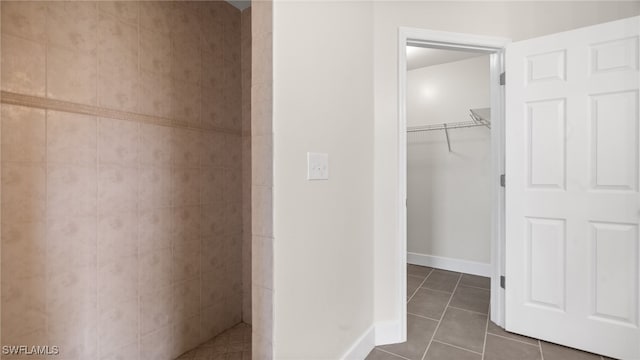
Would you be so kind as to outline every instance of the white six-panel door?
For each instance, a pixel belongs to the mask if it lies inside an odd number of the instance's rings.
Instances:
[[[640,359],[640,301],[639,236],[640,202],[639,52],[640,16],[510,44],[506,51],[506,313],[506,330],[621,359]]]

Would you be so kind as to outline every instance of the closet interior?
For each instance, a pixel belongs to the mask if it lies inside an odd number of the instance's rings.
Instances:
[[[413,264],[439,267],[464,273],[464,266],[471,264],[474,269],[485,269],[487,273],[475,275],[490,276],[491,198],[491,116],[490,112],[489,55],[485,53],[456,51],[408,46],[407,51],[407,162],[408,262]]]

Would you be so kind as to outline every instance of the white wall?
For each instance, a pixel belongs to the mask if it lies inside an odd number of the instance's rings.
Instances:
[[[407,165],[407,251],[424,256],[434,256],[490,264],[491,206],[491,188],[490,184],[491,158],[490,130],[484,127],[449,130],[452,152],[448,151],[444,130],[408,134]],[[407,72],[407,118],[408,126],[466,121],[470,121],[468,109],[490,107],[489,55],[412,70]]]
[[[407,72],[407,126],[415,126],[451,122],[470,121],[469,109],[476,108],[490,108],[489,55],[480,55],[480,56],[458,61],[419,68]]]
[[[274,351],[276,359],[339,359],[373,323],[373,82],[372,2],[300,2],[278,1],[273,3],[273,50],[274,72],[273,92],[274,200]],[[308,151],[329,153],[330,179],[326,181],[306,181],[306,155]]]
[[[402,26],[504,37],[520,40],[640,14],[640,2],[615,2],[611,1],[591,2],[479,2],[381,1],[374,3],[374,95],[375,130],[374,135],[375,180],[374,189],[375,279],[375,318],[376,322],[400,323],[403,306],[400,302],[398,280],[400,271],[404,271],[398,262],[397,244],[402,240],[398,238],[399,225],[397,218],[399,203],[398,186],[398,95],[397,91],[398,27]]]

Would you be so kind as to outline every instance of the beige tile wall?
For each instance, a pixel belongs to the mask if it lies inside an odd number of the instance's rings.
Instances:
[[[252,242],[252,353],[255,358],[268,360],[273,358],[273,294],[274,290],[273,277],[273,246],[274,242],[273,225],[273,208],[272,203],[273,181],[272,84],[272,1],[262,1],[252,3],[252,48],[251,103],[251,149],[252,153],[251,166],[252,190],[251,188]]]
[[[247,40],[241,41],[241,25],[250,18],[224,2],[2,2],[2,48],[1,89],[5,91],[159,117],[164,125],[3,104],[1,112],[1,258],[1,344],[60,345],[60,359],[170,359],[242,320],[244,285],[242,259],[251,255],[243,233],[250,202],[247,186],[250,110],[242,84],[248,77],[242,73]]]
[[[251,38],[251,9],[250,7],[242,11],[241,22],[242,29],[241,34],[241,62],[242,100],[242,163],[243,229],[243,248],[242,252],[243,256],[243,312],[243,321],[247,323],[251,323],[251,303],[252,299],[251,292],[251,256],[252,245],[251,226],[251,70],[252,64],[251,49],[252,45]]]

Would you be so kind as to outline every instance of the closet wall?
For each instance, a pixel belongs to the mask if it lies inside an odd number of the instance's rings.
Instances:
[[[1,280],[1,345],[60,345],[60,359],[171,359],[242,320],[243,226],[250,202],[243,170],[247,168],[248,111],[242,71],[250,63],[246,37],[241,49],[241,23],[250,17],[224,2],[1,2],[2,9],[1,215],[2,239]]]
[[[446,258],[449,264],[451,259],[489,264],[490,260],[491,203],[490,170],[490,130],[485,127],[448,130],[452,152],[448,151],[445,132],[441,130],[408,134],[407,140],[408,146],[408,243],[409,261],[416,259],[432,261],[434,257]],[[490,107],[489,56],[485,55],[464,60],[421,68],[409,71],[407,79],[407,116],[408,126],[435,124],[451,122],[470,121],[469,109]]]

